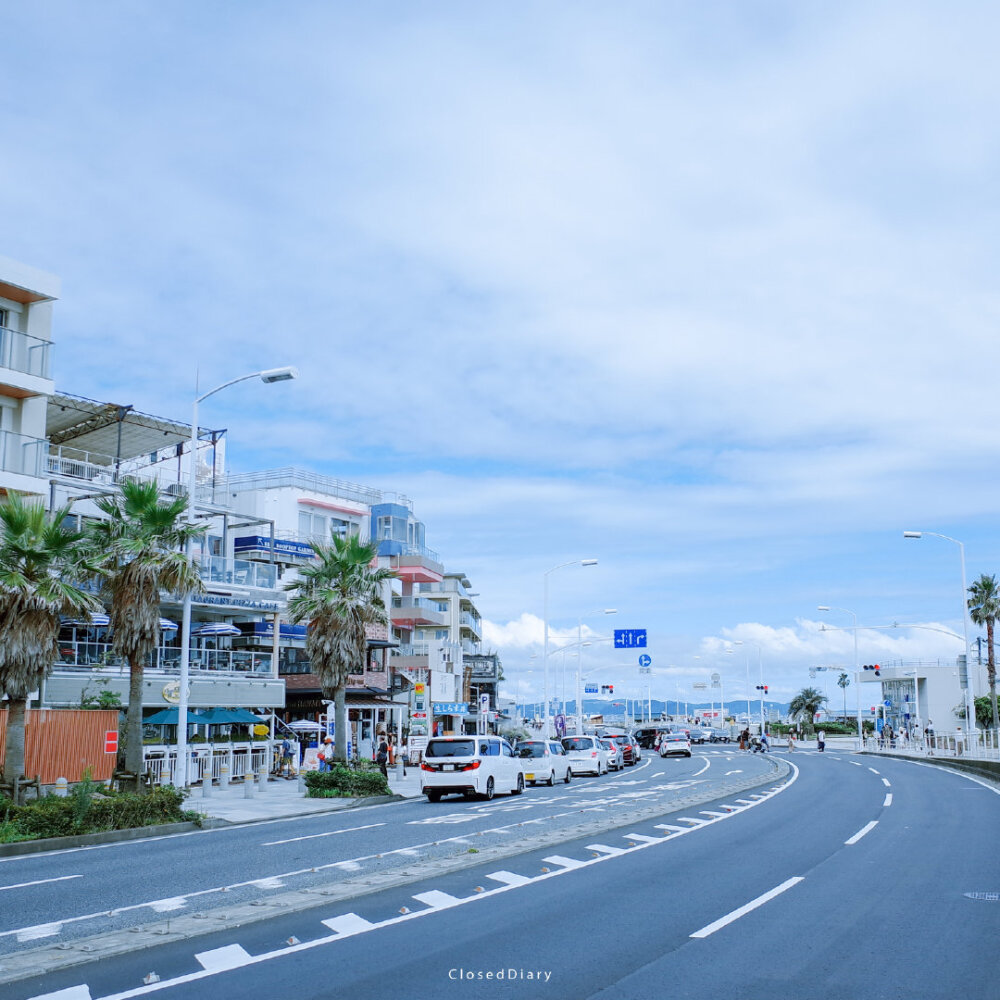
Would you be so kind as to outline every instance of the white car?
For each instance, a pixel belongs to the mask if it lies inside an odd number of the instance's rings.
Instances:
[[[458,793],[470,798],[478,795],[490,800],[497,792],[508,792],[517,796],[523,791],[525,780],[521,762],[508,742],[498,736],[451,736],[431,738],[424,749],[421,762],[421,791],[432,802],[437,802],[445,794]]]
[[[609,772],[608,753],[601,739],[595,736],[585,735],[564,737],[561,742],[566,752],[573,774],[592,773],[598,775]]]
[[[608,764],[609,770],[619,771],[625,768],[623,750],[611,738],[603,738],[602,742],[608,754]]]
[[[562,745],[558,742],[551,740],[526,740],[518,743],[516,750],[521,761],[525,781],[535,784],[544,783],[552,787],[557,779],[568,784],[573,776],[569,759]]]

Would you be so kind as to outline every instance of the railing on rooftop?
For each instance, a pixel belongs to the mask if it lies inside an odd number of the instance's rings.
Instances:
[[[193,648],[190,654],[190,670],[194,672],[208,672],[215,675],[220,674],[270,676],[272,672],[272,654],[238,650],[200,649]],[[119,668],[120,673],[126,673],[128,668],[123,658],[114,652],[111,642],[75,641],[59,641],[59,660],[56,665],[62,668],[79,668],[89,670],[109,668]],[[144,669],[156,672],[177,673],[180,667],[181,650],[176,647],[158,647],[147,660]]]
[[[46,440],[8,431],[0,431],[0,469],[6,472],[36,477],[44,476],[44,457],[49,444]]]
[[[412,500],[400,494],[393,493],[294,467],[276,469],[228,475],[224,487],[231,492],[238,492],[261,489],[288,487],[310,490],[330,496],[353,501],[366,505],[394,502],[412,509]]]
[[[5,327],[0,327],[0,368],[5,368],[45,379],[50,378],[50,352],[51,342],[20,331]]]

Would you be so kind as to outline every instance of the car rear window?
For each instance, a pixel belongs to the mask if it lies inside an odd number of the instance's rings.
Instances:
[[[576,737],[572,738],[568,737],[562,741],[564,747],[567,751],[582,750],[588,750],[593,749],[594,743],[593,738],[583,737]]]
[[[628,738],[623,736],[616,736],[614,737],[608,737],[609,741],[619,746],[626,746],[629,742]]]
[[[545,754],[545,745],[541,743],[525,743],[518,746],[518,755],[523,758],[530,758],[543,757]]]
[[[427,745],[424,752],[424,756],[429,758],[456,757],[469,757],[475,755],[475,740],[430,740]]]

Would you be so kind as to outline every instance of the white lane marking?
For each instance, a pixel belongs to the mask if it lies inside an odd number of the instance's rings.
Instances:
[[[165,898],[148,904],[151,909],[155,912],[170,912],[184,908],[187,904],[186,897],[181,896],[179,897]]]
[[[748,806],[753,804],[751,800],[745,799],[737,799],[736,802],[742,805]]]
[[[370,929],[376,925],[352,912],[333,918],[326,919],[321,922],[336,934],[341,935],[347,935],[359,933]]]
[[[855,766],[860,766],[858,767],[864,766],[860,763],[855,761],[852,761],[848,762]]]
[[[725,776],[730,776],[730,775],[743,773],[742,770],[733,770],[725,772]]]
[[[659,842],[664,838],[660,837],[653,837],[635,833],[628,833],[622,836],[626,839],[632,840],[640,842],[651,843]]]
[[[597,852],[602,852],[611,855],[624,854],[626,849],[613,847],[602,844],[591,844],[586,846],[586,849]]]
[[[532,880],[528,877],[505,870],[501,870],[489,874],[485,877],[509,886],[520,886]]]
[[[106,996],[100,1000],[126,1000],[208,978],[216,973],[203,970]],[[292,945],[287,945],[273,951],[253,956],[249,964],[260,964],[331,944],[346,935],[335,934]],[[437,911],[433,909],[421,909],[391,918],[381,923],[361,927],[350,933],[361,933],[368,930],[378,930],[414,919],[418,919]],[[458,900],[455,905],[463,905],[519,888],[522,883],[504,885]],[[540,875],[526,881],[539,882],[564,875],[572,869],[560,868]],[[611,860],[616,856],[604,855],[581,863],[578,867],[586,867]],[[783,788],[788,789],[799,777],[799,769],[792,763],[793,776]],[[649,849],[653,844],[641,844],[628,849],[626,853]],[[89,996],[80,993],[79,997],[71,996],[66,1000],[90,1000]],[[693,832],[694,828],[679,831],[678,836]],[[673,837],[664,837],[656,843],[668,843]],[[322,921],[329,927],[330,922]]]
[[[265,889],[271,889],[284,887],[285,883],[283,880],[277,877],[267,877],[251,882],[250,884],[258,888]]]
[[[335,862],[333,866],[345,871],[355,871],[360,870],[361,865],[354,861],[348,860],[349,861]]]
[[[871,767],[868,767],[869,771],[874,774],[878,775],[881,773],[875,769]]]
[[[251,961],[251,956],[240,944],[232,944],[205,952],[196,953],[194,957],[205,970],[221,972],[242,967]]]
[[[853,845],[878,825],[878,820],[869,822],[869,823],[845,842],[845,845]]]
[[[405,856],[419,856],[419,852],[415,850],[407,848],[399,849],[392,852],[386,852],[389,853],[396,853]],[[486,832],[492,832],[490,831],[483,831]]]
[[[67,988],[30,998],[30,1000],[91,1000],[91,994],[89,988],[86,984],[79,985]]]
[[[805,879],[797,876],[789,879],[780,885],[699,930],[691,934],[691,938],[706,938],[718,930],[764,904]]]
[[[547,863],[560,865],[565,869],[570,869],[579,867],[585,863],[576,859],[571,858],[560,855],[553,855],[541,859]]]
[[[882,780],[883,784],[887,787],[891,787],[891,783],[885,778],[883,776]]]
[[[883,807],[887,807],[891,806],[893,797],[891,791],[890,793],[886,793],[883,805]]]
[[[718,818],[724,816],[728,814],[712,811],[707,810],[703,810],[699,812],[701,815],[708,816],[714,818]]]
[[[697,825],[702,825],[709,821],[704,819],[693,817],[682,817],[677,818],[679,822],[685,822]]]
[[[265,842],[260,846],[275,846],[290,843],[332,836],[350,832],[355,832],[374,828],[386,825],[385,823],[375,823],[357,827],[335,830],[316,834],[284,839],[270,842]]]
[[[655,828],[664,830],[673,833],[685,831],[687,828],[680,827],[675,825],[665,824],[656,824]]]
[[[702,773],[710,767],[710,760],[706,757],[701,757],[705,762],[704,767],[694,773],[691,777],[696,777]]]
[[[37,880],[23,883],[8,885],[4,886],[0,886],[0,891],[19,888],[80,878],[84,875],[77,874],[75,875],[70,875]]]
[[[459,898],[439,890],[429,890],[429,891],[413,895],[413,898],[434,909],[439,909],[446,908],[457,905],[462,901]]]
[[[62,926],[62,922],[50,922],[52,923],[41,924],[23,928],[11,933],[16,933],[16,938],[18,942],[22,942],[40,939],[46,937],[54,936],[60,933]]]

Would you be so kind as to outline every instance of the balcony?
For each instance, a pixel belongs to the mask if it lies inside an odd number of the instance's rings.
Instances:
[[[480,618],[464,611],[459,617],[459,623],[461,627],[469,630],[475,634],[478,638],[481,638],[481,631],[482,627]]]
[[[45,459],[48,448],[48,441],[9,431],[0,431],[0,471],[37,478],[44,477]]]
[[[0,367],[43,379],[50,379],[50,342],[19,331],[0,326]]]
[[[260,653],[247,650],[220,650],[191,648],[189,666],[191,672],[209,672],[213,674],[270,676],[272,672],[272,653]],[[110,642],[78,641],[59,641],[59,660],[55,666],[62,668],[76,668],[91,671],[106,668],[119,668],[119,673],[128,669],[122,657],[114,653]],[[143,670],[168,673],[179,671],[181,651],[178,647],[158,647],[147,661]]]
[[[445,613],[439,610],[437,602],[424,598],[393,596],[390,616],[393,623],[416,625],[443,625],[445,621]]]

